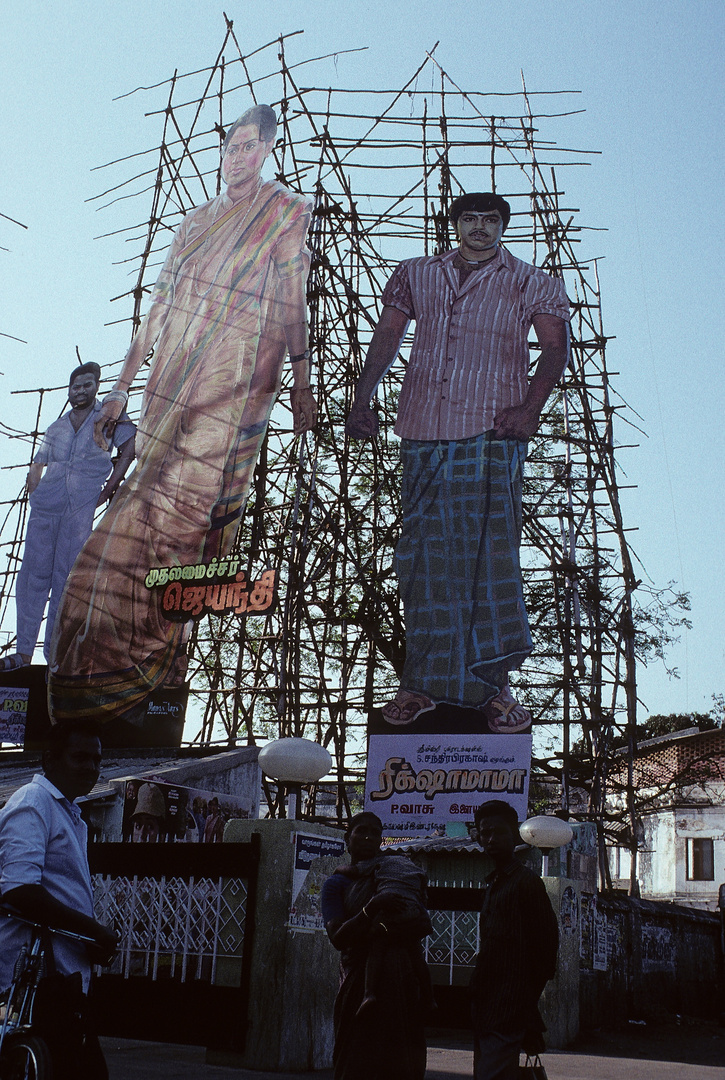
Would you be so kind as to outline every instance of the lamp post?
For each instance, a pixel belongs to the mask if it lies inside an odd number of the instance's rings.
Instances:
[[[304,738],[284,738],[269,743],[261,749],[258,758],[260,767],[267,776],[283,784],[289,793],[289,817],[297,819],[301,818],[301,785],[315,783],[330,771],[332,764],[332,758],[328,751],[318,743]]]
[[[527,820],[519,827],[519,832],[525,843],[539,848],[542,853],[542,877],[548,876],[548,858],[551,850],[558,847],[564,846],[570,842],[573,836],[573,831],[570,825],[561,819],[556,817],[542,815]]]

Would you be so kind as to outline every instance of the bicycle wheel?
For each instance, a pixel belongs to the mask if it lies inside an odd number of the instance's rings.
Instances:
[[[0,1080],[52,1080],[52,1065],[49,1051],[45,1041],[35,1036],[29,1035],[6,1039],[0,1058]]]

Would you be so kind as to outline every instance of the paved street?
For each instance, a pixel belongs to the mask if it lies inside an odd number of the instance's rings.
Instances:
[[[331,1069],[313,1073],[266,1073],[206,1064],[204,1048],[106,1038],[102,1040],[109,1066],[110,1080],[151,1080],[158,1077],[164,1080],[332,1080]],[[725,1080],[725,1059],[722,1066],[685,1063],[672,1061],[558,1051],[547,1053],[543,1058],[549,1080]],[[451,1046],[430,1046],[426,1080],[470,1080],[472,1073],[472,1054],[469,1050]]]

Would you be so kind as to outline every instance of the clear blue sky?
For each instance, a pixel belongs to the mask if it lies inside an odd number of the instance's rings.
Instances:
[[[280,0],[255,6],[230,0],[226,8],[245,52],[284,32],[306,31],[291,47],[299,58],[367,45],[368,51],[326,62],[324,79],[333,86],[401,86],[438,39],[437,59],[461,86],[474,90],[519,91],[522,68],[530,90],[578,89],[584,113],[559,126],[554,136],[566,145],[602,151],[588,168],[567,171],[567,203],[581,208],[581,222],[609,230],[583,235],[582,255],[599,256],[606,334],[615,337],[608,354],[619,392],[641,416],[648,437],[620,458],[633,489],[622,494],[632,544],[656,585],[673,580],[692,594],[692,629],[668,657],[682,675],[673,682],[658,665],[640,673],[640,695],[652,712],[708,710],[712,693],[725,690],[725,621],[721,548],[725,532],[722,343],[725,339],[722,298],[723,39],[725,6],[713,0],[612,0],[594,5],[578,0],[504,0],[495,4],[397,0]],[[85,360],[117,361],[126,349],[128,330],[103,324],[129,313],[108,300],[129,287],[122,268],[111,265],[127,254],[120,239],[93,241],[114,222],[83,201],[101,190],[103,174],[90,172],[98,164],[156,144],[156,120],[142,118],[147,97],[112,99],[135,87],[211,63],[223,39],[222,5],[203,0],[164,2],[67,0],[63,5],[5,0],[0,21],[3,162],[0,211],[28,225],[27,231],[0,218],[0,272],[3,278],[1,331],[27,340],[26,346],[0,337],[0,420],[18,427],[31,423],[24,399],[9,397],[11,390],[64,383],[78,345]],[[0,472],[0,498],[18,492],[22,477]]]

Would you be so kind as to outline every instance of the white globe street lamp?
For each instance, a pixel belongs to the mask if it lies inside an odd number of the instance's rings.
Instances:
[[[283,784],[289,791],[289,817],[299,818],[301,813],[301,785],[315,783],[329,772],[332,766],[332,758],[328,751],[319,743],[303,738],[285,738],[269,743],[260,750],[258,761],[265,775]]]
[[[570,842],[574,834],[571,826],[560,818],[542,815],[527,820],[519,827],[519,832],[525,843],[539,848],[542,853],[542,876],[548,876],[548,859],[550,851],[555,848],[564,846]]]

